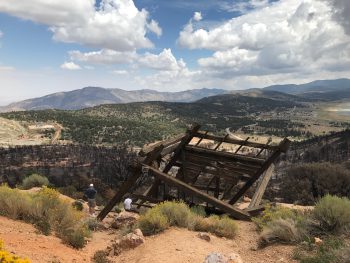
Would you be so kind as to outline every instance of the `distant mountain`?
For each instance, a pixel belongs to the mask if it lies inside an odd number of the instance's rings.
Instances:
[[[74,110],[86,108],[104,104],[117,104],[134,102],[157,101],[180,102],[190,102],[198,100],[202,98],[226,93],[228,91],[221,89],[196,89],[177,92],[160,92],[153,90],[146,89],[142,90],[128,91],[120,89],[107,89],[99,87],[86,87],[86,88],[65,92],[56,93],[41,97],[22,101],[9,104],[8,106],[0,107],[0,111],[5,112],[11,111],[30,110],[55,109],[70,110]]]
[[[307,96],[306,93],[314,93],[312,94],[320,93],[324,93],[342,91],[350,89],[350,79],[337,79],[333,80],[317,80],[309,83],[297,85],[295,84],[279,85],[275,85],[264,88],[264,90],[272,91],[276,91],[291,94],[301,96]]]

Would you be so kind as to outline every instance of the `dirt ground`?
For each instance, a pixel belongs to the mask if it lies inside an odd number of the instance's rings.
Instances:
[[[239,226],[239,234],[234,240],[230,240],[210,235],[212,241],[208,242],[197,237],[198,232],[192,232],[184,229],[172,228],[159,235],[147,237],[144,244],[133,250],[123,252],[120,256],[112,258],[113,262],[163,263],[166,262],[173,263],[189,262],[202,263],[207,255],[212,252],[217,252],[225,254],[238,253],[242,258],[244,262],[254,262],[258,263],[267,262],[296,262],[291,259],[293,246],[277,245],[268,247],[264,249],[256,250],[256,243],[258,236],[253,223],[249,222],[238,222]],[[7,250],[20,256],[29,258],[33,263],[60,262],[64,263],[75,262],[92,262],[91,258],[97,250],[105,249],[108,245],[110,241],[116,237],[116,232],[108,230],[94,232],[92,238],[84,248],[80,250],[74,249],[62,243],[59,238],[52,236],[46,236],[39,234],[33,226],[25,223],[0,217],[0,238],[5,242],[5,246]]]

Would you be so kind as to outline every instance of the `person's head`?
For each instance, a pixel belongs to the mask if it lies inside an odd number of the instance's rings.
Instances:
[[[92,183],[88,186],[91,188],[95,187],[94,186]]]

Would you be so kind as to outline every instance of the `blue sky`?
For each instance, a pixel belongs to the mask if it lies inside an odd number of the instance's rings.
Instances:
[[[77,89],[86,86],[99,86],[109,88],[136,89],[149,88],[164,91],[173,91],[197,88],[213,88],[240,89],[260,87],[278,83],[299,83],[320,79],[349,77],[350,61],[350,27],[349,18],[350,2],[346,0],[220,0],[216,1],[202,0],[176,0],[172,1],[148,0],[63,0],[42,1],[38,0],[1,0],[0,5],[0,74],[1,88],[0,105],[22,99],[45,95],[50,93]]]

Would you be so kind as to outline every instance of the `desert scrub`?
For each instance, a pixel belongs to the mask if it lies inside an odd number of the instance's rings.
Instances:
[[[33,174],[29,176],[25,178],[24,178],[22,183],[21,188],[26,190],[30,189],[34,187],[38,187],[47,186],[49,185],[49,180],[44,176],[42,176],[38,174]]]
[[[297,222],[302,221],[305,219],[302,213],[296,210],[289,209],[289,208],[266,205],[264,210],[260,216],[252,218],[252,220],[256,225],[259,232],[263,231],[264,227],[266,227],[269,223],[279,219],[292,219]]]
[[[96,251],[92,259],[93,262],[96,263],[110,263],[112,262],[108,259],[106,251],[102,250],[97,250],[99,251]]]
[[[312,217],[316,222],[313,227],[319,228],[319,230],[325,234],[344,234],[349,233],[350,229],[350,200],[344,197],[342,198],[335,196],[327,195],[321,199],[317,202],[315,207],[312,213]]]
[[[84,246],[85,242],[85,238],[89,236],[88,226],[84,221],[84,214],[81,212],[76,210],[71,206],[70,202],[60,199],[59,194],[56,190],[47,188],[45,187],[36,193],[30,193],[22,192],[16,189],[11,189],[6,186],[0,186],[0,215],[2,215],[14,219],[19,219],[31,223],[37,227],[42,233],[47,235],[53,232],[65,242],[76,248]]]
[[[138,223],[139,228],[142,230],[143,234],[147,235],[151,235],[159,233],[163,231],[169,227],[170,225],[168,219],[165,215],[160,212],[160,209],[156,209],[158,208],[156,207],[149,210],[143,215],[140,216]]]
[[[163,231],[171,226],[175,226],[188,228],[189,230],[210,232],[218,236],[232,238],[236,235],[238,228],[234,220],[231,219],[226,216],[221,217],[217,216],[213,216],[206,218],[198,214],[191,211],[187,205],[182,202],[164,202],[150,209],[143,215],[139,218],[138,226],[145,235],[152,235]]]
[[[276,243],[295,244],[302,240],[303,236],[303,232],[301,228],[297,226],[297,223],[293,219],[289,218],[285,219],[279,218],[268,223],[261,234],[260,233],[259,244],[262,248],[263,247],[269,244]]]
[[[27,259],[22,259],[19,257],[5,250],[3,241],[1,239],[0,242],[0,262],[3,263],[29,263],[31,262]]]

